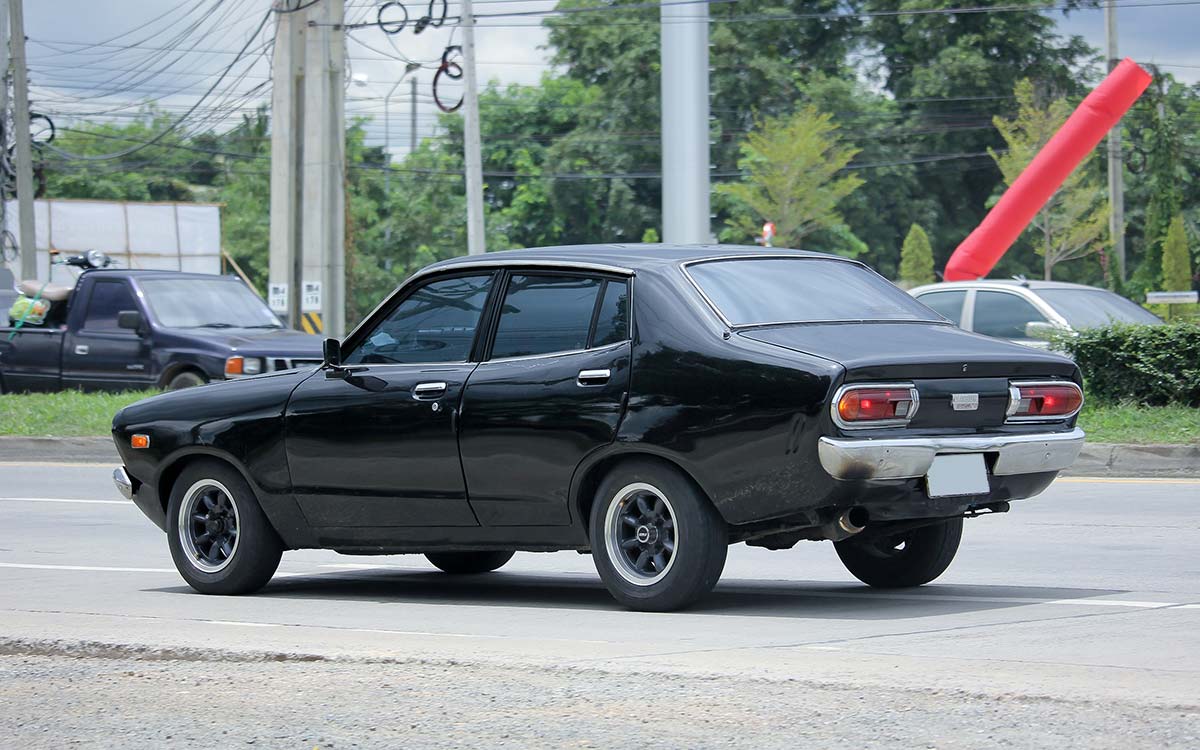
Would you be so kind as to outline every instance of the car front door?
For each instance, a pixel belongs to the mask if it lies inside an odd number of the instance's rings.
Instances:
[[[488,356],[469,377],[463,401],[459,446],[471,504],[481,524],[489,526],[550,526],[570,524],[569,489],[575,468],[588,453],[614,441],[630,382],[631,336],[630,279],[555,272],[508,273]]]
[[[135,331],[121,328],[117,323],[120,312],[142,310],[127,279],[102,279],[94,280],[84,303],[86,307],[78,329],[67,331],[62,354],[62,381],[65,388],[118,391],[148,388],[153,385],[154,376],[149,370],[149,351],[145,340]]]
[[[1033,322],[1048,322],[1046,317],[1030,302],[1017,294],[1005,291],[987,290],[977,290],[975,294],[971,326],[974,332],[993,337],[1008,339],[1016,343],[1039,348],[1045,348],[1048,342],[1031,339],[1026,332],[1027,324]]]
[[[285,418],[286,450],[294,494],[311,526],[326,528],[441,526],[473,526],[478,524],[468,503],[457,443],[457,412],[465,383],[476,366],[471,357],[493,280],[492,273],[437,278],[423,284],[379,312],[371,325],[344,344],[343,371],[319,370],[297,387],[289,402]]]

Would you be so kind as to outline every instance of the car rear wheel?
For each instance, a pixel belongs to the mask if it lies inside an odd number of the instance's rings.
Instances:
[[[207,382],[201,374],[189,370],[180,373],[171,378],[167,385],[167,390],[176,390],[203,385]]]
[[[177,570],[190,586],[201,593],[229,595],[251,593],[263,587],[273,575],[281,559],[283,544],[264,514],[248,484],[233,468],[219,462],[206,460],[187,466],[173,486],[167,513],[169,547]]]
[[[880,534],[865,538],[854,537],[834,544],[837,554],[850,573],[868,585],[881,588],[896,588],[920,586],[937,578],[948,568],[956,553],[960,543],[963,525],[963,518],[952,518],[930,525],[892,535]]]
[[[461,552],[445,552],[429,553],[425,555],[429,562],[446,573],[455,574],[476,574],[494,571],[506,564],[514,555],[515,551],[465,551]]]
[[[621,464],[602,481],[592,508],[590,530],[592,553],[599,575],[614,598],[627,607],[645,611],[668,611],[685,607],[711,591],[721,576],[728,549],[728,533],[723,519],[691,481],[676,470],[655,462],[638,460]]]

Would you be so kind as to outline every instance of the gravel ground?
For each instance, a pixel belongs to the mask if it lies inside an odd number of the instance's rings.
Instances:
[[[694,677],[570,669],[550,670],[463,663],[313,661],[277,657],[226,660],[192,653],[104,653],[100,650],[7,645],[0,658],[0,746],[18,748],[171,748],[255,746],[273,748],[450,747],[756,747],[1055,748],[1199,747],[1200,713],[1196,707],[1095,704],[1013,696],[820,685],[803,682]]]

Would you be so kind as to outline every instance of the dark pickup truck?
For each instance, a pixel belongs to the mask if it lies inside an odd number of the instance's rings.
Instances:
[[[40,291],[45,299],[57,299],[43,324],[17,326],[0,310],[0,321],[10,325],[0,328],[0,392],[45,391],[72,389],[117,391],[154,388],[177,389],[212,381],[321,364],[321,337],[287,329],[258,296],[236,277],[166,271],[97,269],[82,273],[73,289],[44,286],[36,282],[24,282],[20,289],[30,297]]]

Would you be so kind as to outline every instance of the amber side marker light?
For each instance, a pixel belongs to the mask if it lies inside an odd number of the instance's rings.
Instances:
[[[150,439],[148,435],[142,434],[136,434],[131,436],[131,447],[135,449],[145,449],[150,447]]]

